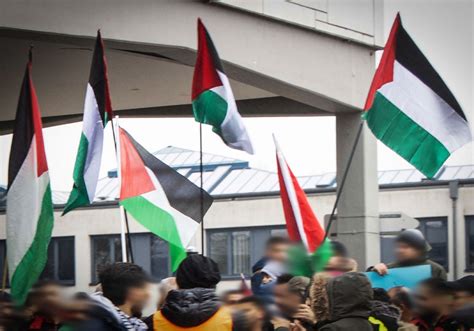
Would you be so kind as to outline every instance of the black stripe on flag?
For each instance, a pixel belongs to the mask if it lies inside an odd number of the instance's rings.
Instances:
[[[89,83],[94,91],[95,98],[97,102],[101,118],[105,126],[106,103],[107,101],[106,80],[106,70],[104,60],[104,51],[100,33],[100,31],[98,31],[94,50],[89,79]]]
[[[206,42],[208,46],[208,49],[212,58],[215,69],[220,71],[221,73],[225,73],[223,68],[222,63],[216,49],[212,40],[209,33],[208,32],[206,27],[204,27],[205,32],[206,36]]]
[[[8,189],[10,187],[16,177],[28,154],[34,135],[34,127],[32,113],[32,105],[31,98],[29,64],[28,64],[26,69],[21,88],[14,124],[13,135],[9,160],[8,179]]]
[[[166,195],[171,206],[185,215],[199,223],[201,222],[201,192],[203,192],[203,210],[205,214],[213,203],[213,198],[204,190],[199,187],[183,176],[171,167],[158,159],[133,139],[129,133],[124,130],[127,135],[142,159],[146,167],[153,171],[161,185]]]
[[[445,83],[403,27],[401,24],[397,32],[396,45],[396,60],[417,77],[431,89],[440,97],[461,117],[466,121],[468,121],[458,102]]]

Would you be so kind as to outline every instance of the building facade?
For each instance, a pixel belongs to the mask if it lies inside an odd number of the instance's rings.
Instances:
[[[418,228],[424,233],[432,247],[430,256],[447,269],[450,279],[474,272],[474,165],[444,167],[434,180],[427,181],[415,170],[381,171],[378,176],[379,186],[378,203],[381,211],[379,219],[380,233],[381,261],[387,262],[391,261],[394,238],[400,230],[407,228]],[[201,251],[204,244],[205,254],[218,261],[224,281],[222,288],[234,286],[234,282],[241,274],[250,275],[252,266],[263,254],[265,242],[270,236],[286,236],[285,223],[280,199],[277,175],[271,172],[250,168],[247,162],[210,154],[204,154],[204,188],[214,196],[215,201],[205,218],[204,227],[205,238],[203,243],[200,232],[196,233],[192,246]],[[91,291],[97,283],[97,270],[104,264],[116,261],[122,261],[120,213],[117,203],[118,185],[116,170],[110,170],[107,177],[100,179],[96,202],[90,207],[78,209],[61,218],[62,208],[69,192],[54,192],[53,199],[56,205],[53,237],[49,249],[48,263],[41,277],[58,281],[69,287],[71,291]],[[171,275],[167,243],[150,233],[129,215],[131,246],[134,261],[146,269],[156,281]],[[308,194],[309,200],[321,223],[327,221],[335,199],[335,173],[299,177],[299,182]],[[169,147],[154,154],[198,185],[199,182],[199,152]],[[5,207],[0,212],[0,263],[2,266],[5,250]],[[337,219],[331,229],[332,238],[339,231]]]

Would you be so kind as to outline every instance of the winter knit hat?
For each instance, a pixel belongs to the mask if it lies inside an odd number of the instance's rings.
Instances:
[[[397,236],[396,241],[397,242],[404,243],[414,248],[422,251],[427,252],[431,250],[431,247],[424,237],[423,233],[417,229],[407,229],[402,232]]]
[[[180,289],[205,288],[215,288],[221,279],[220,272],[217,263],[210,258],[196,254],[190,255],[182,261],[176,272],[176,282]]]

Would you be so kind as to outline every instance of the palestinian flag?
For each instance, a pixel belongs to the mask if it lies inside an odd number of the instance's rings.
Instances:
[[[459,148],[472,140],[471,134],[466,116],[452,93],[439,75],[404,29],[399,15],[397,15],[389,36],[382,58],[374,77],[368,96],[365,107],[366,112],[364,116],[369,127],[376,137],[410,163],[427,177],[432,178],[451,154]]]
[[[23,304],[31,287],[38,279],[43,270],[47,260],[47,252],[54,221],[50,182],[42,134],[42,126],[40,110],[31,75],[32,64],[30,51],[30,55],[22,85],[15,121],[9,163],[6,219],[8,267],[10,275],[11,295],[17,304]]]
[[[211,38],[205,27],[200,19],[198,19],[198,50],[194,73],[192,91],[192,103],[195,120],[201,123],[212,125],[214,133],[215,131],[229,147],[247,152],[253,155],[253,148],[242,119],[238,111],[231,87]]]
[[[119,152],[121,185],[120,194],[120,203],[136,220],[153,233],[169,243],[173,272],[178,267],[180,263],[186,256],[186,248],[200,225],[202,218],[210,207],[213,201],[211,196],[173,169],[155,157],[134,140],[126,131],[120,128],[119,132],[120,148]],[[201,212],[201,197],[203,202],[203,209]]]
[[[83,128],[81,136],[73,174],[74,185],[64,210],[63,215],[72,210],[78,207],[91,204],[94,200],[101,162],[103,143],[104,128],[109,120],[113,117],[107,75],[107,67],[103,42],[99,31],[98,30],[93,56],[88,85],[87,83],[83,120]]]
[[[289,236],[292,241],[303,243],[309,253],[315,252],[322,244],[325,238],[325,233],[311,207],[303,190],[300,186],[296,178],[289,167],[275,138],[277,164],[281,198],[283,206],[287,229]]]

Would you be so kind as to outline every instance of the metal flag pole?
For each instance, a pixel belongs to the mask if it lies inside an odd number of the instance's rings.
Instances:
[[[200,190],[201,188],[200,194],[201,222],[201,253],[204,257],[205,253],[205,238],[204,217],[204,204],[203,171],[203,139],[202,128],[202,124],[200,121],[199,125],[200,147]]]
[[[336,198],[327,226],[326,225],[324,240],[328,237],[329,233],[333,220],[338,204],[340,197],[342,193],[347,176],[349,170],[360,138],[364,124],[364,120],[361,120],[351,151],[340,183],[337,184],[337,193]]]
[[[121,235],[122,257],[122,262],[130,262],[134,263],[134,259],[132,247],[131,242],[131,238],[127,213],[121,204],[119,208],[121,223]],[[112,130],[115,149],[117,161],[117,173],[120,186],[121,174],[120,151],[119,140],[120,135],[118,131],[119,127],[118,121],[119,117],[115,115],[115,119],[112,123]],[[127,252],[127,247],[128,249],[128,255]],[[117,134],[114,132],[117,131]]]

